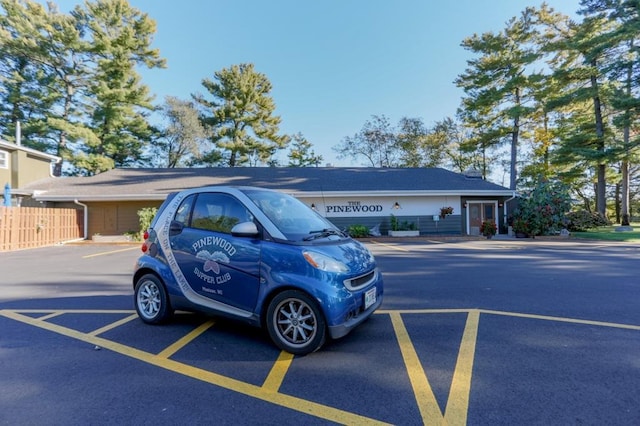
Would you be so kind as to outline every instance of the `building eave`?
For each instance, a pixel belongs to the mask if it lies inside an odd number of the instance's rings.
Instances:
[[[321,192],[317,191],[303,192],[287,192],[300,198],[335,197],[360,197],[364,196],[375,197],[413,197],[438,196],[513,196],[515,191],[509,190],[417,190],[413,191],[331,191]]]
[[[162,201],[166,198],[168,194],[133,194],[111,195],[88,195],[84,196],[80,195],[51,195],[34,193],[33,197],[36,201],[59,202],[73,202],[77,200],[83,202],[105,202],[128,201]]]
[[[61,157],[39,151],[24,146],[6,142],[0,140],[0,147],[9,150],[17,150],[25,152],[32,155],[50,160],[52,162],[58,163],[62,161]]]
[[[506,190],[455,190],[451,191],[443,190],[389,191],[331,191],[325,192],[315,191],[311,192],[293,191],[284,191],[298,198],[328,198],[361,197],[365,196],[370,197],[417,197],[440,196],[453,196],[468,197],[475,196],[509,197],[514,195],[514,191]],[[140,194],[90,195],[49,195],[44,192],[34,191],[33,198],[37,201],[62,202],[72,202],[76,200],[84,202],[104,202],[127,201],[163,201],[169,193]]]

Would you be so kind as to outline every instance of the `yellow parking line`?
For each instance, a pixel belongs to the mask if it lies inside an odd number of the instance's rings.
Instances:
[[[391,310],[379,309],[374,312],[374,314],[387,314],[389,315],[393,313],[403,314],[431,314],[454,313],[466,313],[470,312],[470,309],[412,309],[408,310],[398,309]]]
[[[98,329],[87,334],[91,335],[96,336],[129,322],[139,317],[138,316],[137,314],[133,314],[113,323],[107,325]]]
[[[129,247],[125,249],[113,250],[111,251],[101,252],[89,255],[82,256],[83,259],[89,258],[106,255],[117,253],[121,252],[134,250],[138,249],[139,251],[140,247],[138,246],[134,247]]]
[[[0,310],[0,315],[26,324],[34,326],[116,352],[182,375],[227,389],[302,413],[322,419],[345,425],[384,425],[389,424],[377,420],[285,394],[268,392],[258,386],[185,364],[102,338],[82,333],[78,331],[26,316],[13,311]]]
[[[488,310],[480,310],[481,313],[506,316],[544,320],[577,324],[590,325],[615,328],[635,330],[640,331],[640,326],[636,325],[624,324],[607,322],[587,320],[550,316],[530,314]]]
[[[390,318],[423,423],[430,424],[465,425],[467,421],[476,344],[478,336],[480,314],[487,314],[625,329],[640,331],[640,325],[623,324],[540,315],[480,309],[418,309],[414,310],[378,310],[375,314],[388,314]],[[159,367],[277,405],[341,424],[378,424],[377,420],[284,394],[278,393],[285,377],[292,364],[294,356],[284,351],[279,355],[261,387],[174,361],[170,357],[213,325],[214,321],[207,321],[156,355],[98,337],[98,335],[134,319],[138,315],[132,310],[58,310],[26,309],[22,310],[0,310],[0,316],[18,321],[108,349]],[[466,313],[467,317],[444,414],[440,407],[403,321],[402,315],[415,314]],[[79,313],[102,314],[108,313],[129,314],[127,317],[89,333],[84,333],[52,323],[46,320],[65,313]],[[20,313],[45,314],[37,319]]]
[[[423,424],[441,424],[445,421],[427,377],[399,313],[392,312],[390,315],[392,323],[401,351],[418,406],[422,417]]]
[[[405,249],[399,246],[394,245],[380,242],[374,241],[372,239],[371,243],[377,245],[384,246],[398,251],[409,252],[410,250]]]
[[[46,315],[39,317],[38,316],[38,320],[44,321],[50,319],[64,314],[66,312],[62,311],[58,311],[56,312],[52,312],[47,315]]]
[[[473,310],[469,312],[458,355],[444,417],[446,424],[450,426],[459,425],[463,426],[467,424],[468,407],[470,394],[473,365],[476,344],[478,331],[479,318],[480,314],[478,310]]]
[[[163,358],[168,358],[181,349],[196,338],[207,330],[214,325],[214,320],[209,320],[202,324],[198,327],[159,353],[157,356]]]
[[[278,392],[279,389],[290,366],[294,357],[293,355],[287,352],[282,351],[279,356],[266,379],[261,388],[268,392]]]
[[[113,310],[91,309],[67,309],[63,310],[43,309],[16,309],[11,312],[32,314],[36,313],[49,314],[128,314],[135,313],[135,311],[130,309],[128,310]]]

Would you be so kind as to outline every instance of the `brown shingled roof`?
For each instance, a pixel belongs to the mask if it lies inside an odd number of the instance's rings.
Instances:
[[[390,193],[408,192],[415,193],[446,193],[464,195],[489,195],[500,196],[513,195],[509,189],[481,179],[470,177],[439,168],[280,168],[267,167],[237,167],[233,168],[127,168],[115,169],[90,177],[69,177],[51,178],[35,182],[22,189],[34,192],[34,198],[39,200],[162,199],[169,193],[188,188],[215,185],[256,186],[280,190],[292,193],[318,193],[329,194],[363,192]]]

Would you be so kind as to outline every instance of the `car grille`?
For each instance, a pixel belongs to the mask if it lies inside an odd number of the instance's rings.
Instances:
[[[368,285],[369,284],[374,281],[377,275],[377,269],[375,269],[364,275],[351,279],[344,281],[345,286],[350,290],[357,290]]]

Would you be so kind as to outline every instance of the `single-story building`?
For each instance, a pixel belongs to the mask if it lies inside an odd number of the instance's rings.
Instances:
[[[342,228],[356,224],[379,229],[383,235],[390,229],[392,215],[401,223],[411,224],[422,234],[478,235],[483,220],[495,221],[499,226],[499,233],[506,233],[507,201],[514,198],[514,191],[484,180],[476,174],[461,174],[438,168],[351,168],[333,167],[306,168],[237,167],[233,168],[129,168],[115,169],[90,177],[54,177],[41,180],[25,186],[22,191],[31,193],[30,205],[54,207],[72,207],[85,209],[86,238],[96,235],[118,235],[139,231],[138,211],[143,208],[159,206],[169,193],[188,188],[212,185],[258,186],[283,191],[296,197]]]

